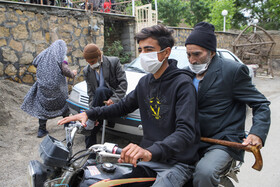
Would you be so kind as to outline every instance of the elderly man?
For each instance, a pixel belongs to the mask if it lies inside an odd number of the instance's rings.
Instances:
[[[124,71],[120,62],[119,58],[115,57],[111,57],[103,55],[97,45],[93,44],[89,44],[84,48],[83,55],[88,64],[83,71],[84,75],[87,85],[87,91],[89,98],[89,107],[103,106],[104,104],[109,105],[119,102],[125,95],[127,90],[127,84],[126,75]],[[94,127],[90,136],[86,136],[85,140],[86,144],[86,148],[89,148],[91,145],[96,144],[96,134],[99,130],[103,121],[101,120],[97,121],[89,121],[88,126]]]
[[[263,146],[265,142],[270,126],[270,111],[269,106],[270,102],[266,99],[264,95],[259,92],[252,83],[249,75],[247,66],[230,60],[225,60],[219,57],[216,53],[216,38],[213,25],[206,22],[201,22],[196,25],[193,31],[186,40],[185,44],[186,46],[188,58],[190,63],[189,68],[194,73],[193,82],[198,93],[198,98],[199,120],[201,131],[201,136],[206,137],[231,141],[236,142],[243,142],[244,145],[250,144]],[[219,176],[230,164],[233,159],[243,161],[244,151],[231,148],[219,145],[214,145],[201,142],[199,151],[201,158],[196,167],[193,182],[194,186],[205,187],[218,186],[219,182]],[[253,124],[246,138],[244,130],[246,114],[246,104],[253,109]]]

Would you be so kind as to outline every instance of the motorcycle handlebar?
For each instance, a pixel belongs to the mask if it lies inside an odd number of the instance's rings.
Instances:
[[[119,148],[117,144],[109,143],[105,142],[107,143],[104,143],[105,149],[106,147],[106,152],[108,152],[114,154],[121,154],[122,150],[123,149]]]
[[[120,148],[116,146],[117,147],[114,147],[113,151],[110,153],[115,154],[121,154],[122,150],[122,148]]]
[[[122,148],[117,148],[116,152],[114,153],[117,154],[121,154],[122,150]]]

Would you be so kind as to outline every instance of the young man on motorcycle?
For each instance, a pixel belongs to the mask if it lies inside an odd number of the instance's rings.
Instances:
[[[199,120],[201,132],[201,136],[211,138],[243,143],[244,144],[258,145],[263,146],[269,130],[270,122],[270,111],[269,106],[270,102],[258,91],[252,83],[249,75],[247,66],[230,60],[224,60],[216,54],[216,45],[217,41],[214,31],[215,29],[213,25],[205,22],[201,22],[196,25],[194,29],[185,42],[188,57],[190,64],[189,68],[193,73],[193,82],[198,93]],[[194,175],[193,184],[196,187],[205,187],[218,186],[220,179],[219,175],[230,166],[232,159],[243,161],[244,151],[231,148],[219,145],[213,145],[201,142],[199,151],[201,158],[196,167]],[[250,130],[248,137],[245,138],[245,132],[246,104],[253,109],[253,125]]]
[[[143,127],[143,138],[139,146],[135,144],[130,144],[123,149],[119,162],[124,163],[130,163],[134,165],[133,172],[121,178],[156,177],[156,180],[153,186],[181,186],[191,178],[194,169],[194,165],[198,160],[198,156],[197,152],[200,138],[200,132],[198,120],[196,93],[195,89],[192,83],[191,72],[179,69],[176,66],[177,61],[172,59],[168,59],[172,48],[174,44],[174,39],[172,36],[172,31],[161,25],[155,25],[155,26],[144,28],[135,37],[139,45],[139,49],[141,65],[145,71],[149,73],[140,80],[134,91],[130,93],[122,100],[118,103],[108,106],[93,108],[83,113],[68,117],[63,119],[58,122],[59,125],[72,121],[79,120],[84,126],[88,118],[92,120],[123,116],[139,108]],[[177,169],[171,170],[167,170],[173,167]],[[137,185],[143,186],[142,183]],[[149,186],[152,184],[144,184]]]

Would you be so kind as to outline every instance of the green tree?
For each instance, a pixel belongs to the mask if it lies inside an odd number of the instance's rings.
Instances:
[[[103,52],[104,50],[104,55],[111,56],[115,56],[119,58],[122,65],[123,64],[128,63],[130,59],[131,53],[125,52],[123,47],[121,41],[117,40],[118,41],[115,41],[110,45],[105,46]]]
[[[227,16],[226,17],[226,29],[230,29],[232,24],[231,23],[234,15],[236,11],[235,4],[235,0],[215,0],[212,5],[212,7],[210,15],[210,22],[214,25],[216,30],[223,30],[223,23],[224,18],[221,13],[222,13],[223,10],[227,10],[228,12]]]
[[[265,29],[275,29],[279,30],[280,18],[280,0],[261,0],[263,1],[257,0],[244,1],[246,0],[242,1],[244,2],[243,7],[248,11],[250,11],[250,15],[249,17],[250,21],[257,18],[259,20],[259,24],[257,24]]]
[[[186,4],[184,1],[176,0],[159,0],[158,3],[158,13],[159,19],[163,20],[163,23],[170,26],[178,26],[178,25],[184,17],[184,13],[186,10]]]
[[[206,21],[209,17],[210,12],[212,7],[212,4],[213,0],[190,0],[189,2],[188,0],[186,7],[185,14],[184,19],[185,17],[185,22],[190,26],[194,26],[195,24],[200,22],[202,21]]]
[[[233,16],[231,26],[232,24],[232,28],[237,29],[241,29],[247,26],[247,20],[249,20],[245,17],[244,12],[244,3],[243,1],[245,0],[235,0],[235,14]]]
[[[269,8],[269,14],[271,17],[271,18],[270,22],[273,23],[272,27],[273,28],[271,29],[280,30],[280,0],[275,0],[271,1],[271,4]]]

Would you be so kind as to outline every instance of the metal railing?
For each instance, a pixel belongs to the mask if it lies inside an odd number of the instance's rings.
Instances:
[[[17,0],[20,2],[32,3],[44,5],[48,5],[55,6],[71,8],[84,9],[90,11],[98,11],[108,13],[112,13],[128,15],[134,15],[134,12],[135,2],[141,0],[130,0],[126,1],[110,0]]]

